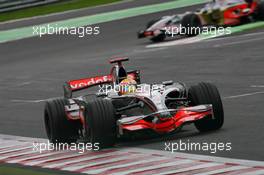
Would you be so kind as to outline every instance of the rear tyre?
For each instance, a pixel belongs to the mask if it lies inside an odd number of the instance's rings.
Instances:
[[[186,31],[181,31],[183,32],[188,36],[195,36],[201,33],[200,32],[202,26],[199,16],[195,14],[191,13],[190,14],[186,14],[183,18],[181,23],[183,28]]]
[[[260,1],[260,2],[257,8],[255,17],[256,17],[257,20],[264,20],[264,1]]]
[[[160,42],[164,41],[166,37],[165,34],[161,34],[152,38],[151,39],[152,42]]]
[[[79,136],[78,132],[80,127],[80,123],[77,121],[72,121],[68,120],[65,112],[65,108],[66,100],[64,99],[57,99],[50,101],[46,102],[44,113],[44,115],[45,127],[48,138],[52,143],[69,143],[76,142]]]
[[[191,103],[191,105],[195,106],[196,105],[208,104],[212,104],[213,108],[214,117],[212,119],[212,116],[208,116],[202,119],[195,122],[195,125],[197,129],[201,132],[216,130],[221,128],[224,122],[224,114],[223,107],[220,95],[216,87],[216,86],[213,85],[209,83],[198,83],[200,84],[190,87],[189,92],[189,99]]]
[[[100,149],[110,147],[114,145],[116,141],[117,137],[117,127],[116,123],[114,106],[110,100],[103,99],[101,98],[96,98],[98,99],[93,99],[89,101],[87,101],[85,113],[86,127],[85,126],[86,134],[86,140],[94,145],[99,143],[99,145]]]

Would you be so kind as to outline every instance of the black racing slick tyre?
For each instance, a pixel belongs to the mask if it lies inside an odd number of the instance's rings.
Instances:
[[[86,140],[94,145],[95,144],[99,144],[99,148],[101,149],[111,147],[115,144],[117,137],[117,127],[114,107],[111,101],[102,98],[98,98],[96,99],[92,99],[86,103],[85,116],[86,128],[85,126],[86,134]]]
[[[64,99],[57,99],[46,102],[44,113],[44,115],[45,127],[48,138],[52,143],[72,143],[77,141],[79,134],[78,132],[80,127],[80,123],[77,121],[72,121],[68,120],[65,112],[65,108],[66,100]]]
[[[166,36],[166,35],[162,33],[162,34],[159,35],[151,38],[151,41],[154,42],[161,42],[165,40]]]
[[[262,1],[264,0],[260,1],[257,8],[255,17],[256,17],[257,20],[264,20],[264,1]]]
[[[201,33],[200,31],[202,26],[199,16],[195,14],[191,13],[190,14],[186,14],[183,18],[181,23],[182,27],[182,31],[181,32],[188,36],[195,36]]]
[[[208,116],[202,119],[197,121],[194,123],[197,129],[201,132],[216,130],[221,128],[224,122],[224,114],[223,107],[220,95],[218,89],[213,85],[209,83],[199,83],[198,85],[192,86],[190,87],[188,97],[190,101],[191,105],[195,106],[196,105],[208,104],[212,104],[213,108],[213,112],[214,116]]]

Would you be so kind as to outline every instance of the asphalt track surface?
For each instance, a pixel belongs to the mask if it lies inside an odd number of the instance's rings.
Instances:
[[[192,126],[186,126],[181,133],[163,138],[133,142],[120,143],[119,146],[125,146],[142,147],[152,149],[163,150],[165,142],[177,143],[181,140],[183,142],[231,142],[232,146],[232,152],[219,151],[213,155],[208,152],[193,152],[195,153],[235,158],[258,160],[264,160],[263,148],[264,142],[263,124],[264,120],[263,114],[264,94],[264,72],[263,47],[264,41],[263,30],[256,30],[233,37],[229,37],[185,45],[147,49],[145,45],[152,44],[146,40],[137,40],[135,32],[144,27],[145,23],[149,20],[163,15],[175,13],[174,10],[146,15],[100,24],[101,32],[100,36],[89,36],[85,38],[79,38],[75,36],[47,36],[40,38],[30,38],[12,42],[0,44],[0,108],[1,112],[0,133],[34,137],[46,137],[43,123],[43,113],[44,103],[39,100],[62,96],[62,84],[67,80],[107,73],[111,70],[107,60],[112,56],[128,56],[132,59],[126,64],[129,69],[137,68],[142,70],[142,81],[150,83],[171,80],[186,82],[188,85],[203,81],[211,82],[217,85],[223,98],[225,113],[225,123],[224,128],[216,132],[201,134]],[[189,10],[193,10],[198,7],[190,7],[177,10],[177,14]]]

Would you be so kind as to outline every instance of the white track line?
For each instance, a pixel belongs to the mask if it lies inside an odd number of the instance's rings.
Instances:
[[[149,170],[161,168],[164,168],[172,166],[177,165],[177,162],[170,162],[168,163],[162,164],[149,167],[143,168],[127,171],[123,173],[116,173],[116,175],[125,175],[127,174],[139,172]],[[205,168],[213,166],[219,165],[219,163],[205,163],[200,165],[194,166],[193,166],[186,168],[181,168],[173,171],[169,171],[162,173],[159,174],[168,174],[177,173],[190,170],[194,170],[200,168]],[[175,167],[176,169],[176,166]]]
[[[14,157],[21,156],[29,154],[36,153],[36,152],[32,150],[30,151],[29,151],[17,154],[18,153],[13,153],[13,155],[2,156],[1,155],[0,160],[7,159],[11,157]]]
[[[214,41],[230,39],[241,37],[246,37],[250,36],[263,35],[264,32],[257,32],[259,33],[247,34],[246,34],[238,36],[234,36],[219,38],[220,36],[209,38],[203,38],[198,36],[189,38],[175,39],[177,40],[163,42],[155,44],[150,44],[145,47],[148,48],[156,48],[173,46],[189,44],[195,43],[203,41],[209,42]],[[219,47],[233,45],[240,44],[257,41],[260,40],[264,40],[264,38],[254,38],[252,39],[247,39],[240,41],[231,42],[224,44],[216,44],[212,46],[214,47]]]
[[[250,33],[242,35],[243,36],[251,36],[262,35],[263,37],[264,32],[253,32],[255,33]],[[237,35],[236,37],[238,37]]]
[[[25,147],[17,148],[10,150],[0,151],[0,154],[13,153],[11,152],[19,151],[31,148],[33,149],[33,146],[27,146]]]
[[[250,167],[240,166],[231,166],[233,167],[224,168],[216,170],[210,171],[206,173],[200,173],[195,175],[212,175],[216,174],[225,173],[231,171],[240,170],[249,168]]]
[[[0,147],[1,151],[3,149],[8,149],[9,148],[23,146],[28,145],[28,143],[14,142],[9,142],[1,143],[0,141],[1,146]]]
[[[215,162],[224,163],[228,163],[237,164],[245,166],[260,166],[264,167],[264,161],[255,161],[239,159],[228,158],[213,156],[202,155],[196,154],[187,153],[177,152],[173,153],[166,151],[154,150],[142,148],[130,148],[130,151],[135,151],[147,153],[152,154],[159,154],[168,157],[176,157],[189,159],[194,160],[202,160]]]
[[[239,175],[264,175],[264,170],[256,170],[255,172],[242,173]]]
[[[7,161],[7,163],[20,163],[24,161],[26,161],[30,159],[30,160],[42,158],[55,155],[63,153],[61,152],[50,152],[48,153],[43,153],[35,156],[20,158],[18,158],[14,160]]]
[[[45,102],[51,100],[53,100],[61,97],[53,97],[51,98],[44,99],[32,100],[27,100],[15,99],[11,100],[11,102],[20,103],[38,103]]]
[[[243,44],[256,41],[263,40],[264,40],[264,38],[255,38],[251,39],[247,39],[239,41],[231,42],[223,44],[217,44],[212,47],[217,47],[230,46],[239,44]]]
[[[117,152],[104,153],[106,154],[98,155],[92,155],[88,157],[88,156],[84,158],[81,158],[73,160],[65,160],[64,162],[58,163],[53,163],[42,166],[42,167],[47,168],[55,168],[67,165],[67,167],[71,166],[70,164],[78,163],[79,162],[91,160],[97,158],[95,159],[100,158],[111,156],[118,155],[123,152],[119,151],[115,151]]]
[[[127,167],[140,164],[149,163],[156,161],[166,160],[166,158],[162,157],[158,157],[154,158],[153,156],[153,158],[145,160],[140,160],[140,159],[137,161],[130,163],[132,162],[126,163],[124,163],[120,165],[115,165],[104,168],[101,168],[97,170],[84,171],[83,173],[94,174],[100,174],[105,172],[106,171],[110,171],[114,169]],[[187,162],[187,159],[185,163],[192,162],[194,161],[188,160]]]
[[[59,159],[64,159],[74,157],[76,157],[76,152],[71,152],[73,153],[68,152],[70,153],[66,155],[60,155],[53,158],[49,158],[37,161],[36,160],[28,161],[22,164],[25,165],[32,166],[40,164],[45,162],[52,161]],[[77,155],[77,156],[81,156],[79,155],[81,154]]]
[[[212,38],[209,40],[203,40],[206,42],[211,42],[225,40],[229,40],[241,38],[247,37],[252,36],[250,37],[259,35],[263,36],[264,32],[257,32],[255,33],[250,33],[241,35],[233,36],[232,35],[228,37],[216,38]]]
[[[209,168],[215,166],[220,165],[222,164],[216,163],[205,163],[200,165],[194,166],[193,166],[186,168],[182,168],[174,170],[161,173],[158,174],[160,175],[171,174],[182,173],[188,171],[189,171],[205,168]]]
[[[189,44],[199,42],[205,39],[202,38],[197,36],[198,37],[186,38],[181,39],[170,41],[160,43],[147,45],[146,48],[152,48],[163,47],[167,47],[179,45]]]
[[[257,91],[259,92],[248,93],[237,95],[225,97],[222,99],[231,99],[244,97],[251,96],[259,94],[264,94],[264,91]]]
[[[38,138],[27,137],[19,136],[4,134],[0,134],[0,139],[4,141],[6,140],[10,141],[9,140],[16,142],[23,142],[21,143],[26,142],[26,143],[33,142],[48,142],[48,139]]]
[[[256,88],[264,88],[264,85],[252,85],[249,87]]]
[[[62,170],[73,171],[77,171],[84,168],[92,166],[96,166],[102,164],[111,163],[117,161],[125,160],[129,158],[126,156],[122,156],[124,157],[120,157],[106,160],[101,161],[99,160],[95,162],[87,163],[83,165],[67,166],[66,168],[62,168]],[[132,159],[138,157],[138,155],[133,155],[128,157],[130,158],[128,159]]]

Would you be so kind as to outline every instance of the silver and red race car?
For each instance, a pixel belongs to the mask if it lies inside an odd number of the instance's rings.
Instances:
[[[46,102],[44,113],[44,118],[47,135],[50,141],[54,143],[76,142],[77,140],[81,140],[91,143],[98,143],[100,148],[104,148],[112,146],[116,143],[117,139],[139,133],[150,132],[162,135],[175,132],[186,124],[194,123],[197,129],[202,132],[210,131],[220,129],[224,122],[224,113],[220,95],[216,87],[209,83],[200,83],[189,88],[188,89],[184,83],[169,81],[158,84],[140,84],[140,70],[127,71],[121,63],[128,60],[128,58],[120,58],[109,61],[114,65],[111,70],[110,74],[106,75],[69,81],[63,86],[64,90],[64,97]],[[81,96],[73,97],[73,92],[87,89],[96,85],[100,85],[99,92],[92,95],[87,93]]]
[[[167,37],[178,35],[193,36],[201,33],[205,27],[220,27],[234,26],[256,21],[260,20],[264,20],[264,0],[213,0],[202,8],[195,12],[187,12],[183,14],[167,16],[162,17],[151,21],[147,23],[146,29],[142,30],[138,33],[138,38],[143,38],[147,37],[154,42],[158,42],[162,41]]]

